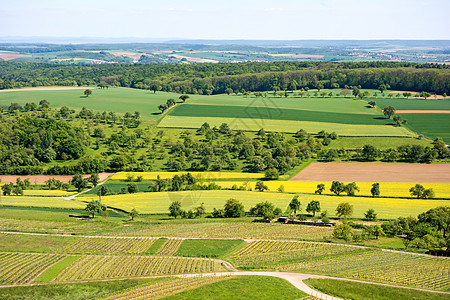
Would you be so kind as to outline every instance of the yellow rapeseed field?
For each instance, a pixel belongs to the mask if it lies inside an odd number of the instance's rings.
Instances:
[[[66,197],[75,194],[75,192],[70,192],[62,190],[24,190],[24,196],[39,196],[58,197]]]
[[[110,179],[115,180],[124,180],[128,179],[128,176],[134,176],[135,180],[138,176],[142,176],[144,180],[153,180],[157,179],[158,174],[161,179],[173,178],[173,176],[178,175],[180,176],[187,173],[191,173],[196,179],[200,181],[204,180],[209,181],[213,180],[236,179],[256,179],[263,178],[265,174],[256,173],[230,172],[118,172],[113,175]]]
[[[164,213],[168,213],[168,208],[173,201],[180,201],[184,210],[194,209],[204,203],[207,212],[211,212],[215,208],[222,208],[226,201],[231,198],[235,198],[241,202],[247,211],[257,203],[265,201],[272,202],[276,207],[280,207],[283,211],[287,209],[288,204],[294,195],[290,194],[274,192],[236,191],[224,190],[212,191],[194,191],[147,193],[127,194],[106,196],[102,197],[102,202],[109,206],[123,209],[129,211],[134,208],[140,213],[147,214]],[[316,200],[320,202],[322,210],[327,210],[330,216],[334,216],[337,205],[343,202],[348,202],[355,207],[353,217],[362,218],[364,214],[369,208],[373,208],[378,215],[378,218],[387,219],[391,219],[403,216],[416,216],[421,213],[435,207],[448,205],[448,200],[434,200],[387,198],[359,197],[320,195],[309,195],[301,194],[300,199],[304,212],[308,202],[312,200]]]
[[[321,183],[325,185],[325,190],[322,194],[333,194],[330,190],[332,182],[300,181],[265,181],[264,184],[266,184],[270,191],[277,191],[281,184],[284,188],[285,192],[294,193],[313,193],[317,190],[317,185]],[[411,197],[409,189],[417,183],[393,182],[380,182],[380,196],[387,197]],[[450,198],[450,183],[421,183],[426,189],[431,188],[434,190],[436,198]],[[225,188],[231,188],[234,184],[238,187],[243,186],[254,189],[256,182],[232,181],[228,181],[226,182],[216,182],[221,186]],[[356,193],[356,195],[360,195],[371,196],[370,190],[371,190],[373,182],[355,182],[361,191]],[[349,182],[345,182],[346,185]]]

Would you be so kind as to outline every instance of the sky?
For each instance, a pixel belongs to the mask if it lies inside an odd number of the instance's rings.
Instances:
[[[184,39],[225,39],[280,40],[323,39],[356,39],[360,40],[381,39],[450,39],[450,19],[448,15],[450,8],[450,0],[251,0],[228,0],[224,1],[202,0],[168,0],[164,1],[142,0],[0,0],[0,36],[90,37],[117,38],[122,37]]]

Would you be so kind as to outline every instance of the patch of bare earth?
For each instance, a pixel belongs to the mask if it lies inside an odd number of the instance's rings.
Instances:
[[[45,183],[48,179],[53,178],[62,182],[69,182],[73,177],[73,175],[0,175],[0,179],[2,183],[15,183],[17,178],[21,178],[21,180],[23,180],[27,179],[32,183]],[[100,181],[104,181],[106,179],[110,176],[114,174],[115,173],[99,173],[98,176],[99,174]],[[81,176],[83,176],[83,178],[87,178],[91,175],[87,174],[86,174]]]
[[[446,183],[450,182],[450,164],[430,164],[408,163],[380,163],[376,162],[372,163],[354,162],[349,163],[341,162],[332,162],[326,163],[316,162],[311,164],[292,178],[289,181],[323,181],[364,182],[399,182]]]
[[[83,89],[94,89],[91,87],[70,87],[56,86],[50,87],[32,87],[28,88],[12,89],[0,90],[0,92],[19,91],[26,91],[45,90],[64,90]]]
[[[416,113],[427,113],[425,114],[436,113],[449,114],[450,112],[449,110],[396,110],[397,115],[398,114],[403,113],[403,114]]]
[[[124,56],[129,57],[133,59],[133,61],[137,62],[141,58],[142,54],[129,52],[111,52],[113,55],[118,56]]]
[[[15,59],[25,57],[29,57],[32,55],[17,54],[7,51],[0,51],[0,59],[2,59],[6,61]]]
[[[411,93],[413,97],[409,98],[412,99],[424,99],[423,97],[419,97],[419,95],[420,93],[412,91],[392,91],[388,93],[394,94],[392,93],[399,94],[403,94],[405,92]],[[450,96],[444,97],[441,95],[432,95],[427,99],[445,99],[450,98]]]

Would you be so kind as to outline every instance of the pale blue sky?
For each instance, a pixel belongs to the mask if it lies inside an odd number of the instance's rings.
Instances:
[[[52,36],[75,37],[131,37],[164,38],[233,39],[276,39],[280,40],[315,39],[450,39],[450,0],[264,0],[230,0],[224,1],[192,0],[188,1],[174,0],[170,1],[118,0],[0,0],[0,36]]]

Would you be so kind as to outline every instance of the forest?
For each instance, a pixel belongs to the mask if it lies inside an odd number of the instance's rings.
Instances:
[[[356,86],[366,89],[377,89],[383,84],[394,90],[423,91],[436,94],[450,94],[450,72],[448,66],[440,64],[423,64],[395,62],[291,62],[285,61],[271,63],[257,62],[239,63],[156,65],[126,64],[115,63],[86,66],[62,66],[51,64],[7,62],[0,62],[0,89],[8,89],[24,87],[55,86],[87,86],[106,85],[171,92],[195,94],[219,94],[231,91],[235,92],[281,90],[340,88]]]

